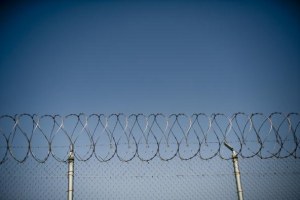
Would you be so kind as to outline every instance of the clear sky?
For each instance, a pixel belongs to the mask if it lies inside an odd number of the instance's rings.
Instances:
[[[49,113],[69,114],[82,112],[89,113],[111,113],[115,112],[132,113],[165,113],[224,112],[230,114],[237,111],[252,112],[299,111],[300,95],[299,91],[300,83],[299,73],[300,61],[300,22],[299,5],[280,1],[132,1],[128,2],[114,1],[79,1],[66,3],[51,2],[2,4],[0,26],[0,109],[2,114],[12,114],[25,112],[42,114]]]

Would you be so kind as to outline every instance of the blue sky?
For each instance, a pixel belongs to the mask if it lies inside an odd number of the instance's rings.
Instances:
[[[134,1],[127,2],[113,1],[59,2],[21,3],[9,4],[2,11],[0,23],[0,109],[2,114],[12,114],[25,112],[42,114],[49,113],[69,114],[82,112],[89,113],[112,113],[116,112],[131,113],[165,113],[224,112],[230,114],[237,111],[252,112],[299,111],[299,103],[300,31],[298,5],[281,1]]]

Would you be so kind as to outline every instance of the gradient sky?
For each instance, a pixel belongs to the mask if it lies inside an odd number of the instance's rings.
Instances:
[[[288,112],[300,110],[300,80],[299,76],[300,58],[300,22],[299,5],[282,1],[134,1],[127,2],[114,1],[79,1],[66,3],[51,2],[2,4],[0,26],[0,109],[2,114],[29,113],[48,114],[90,113],[155,113],[160,112],[165,113],[224,112],[230,114],[237,111],[252,112],[268,112],[279,111]]]

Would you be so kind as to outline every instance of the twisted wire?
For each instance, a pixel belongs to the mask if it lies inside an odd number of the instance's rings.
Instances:
[[[230,116],[220,113],[209,114],[201,113],[189,115],[183,113],[166,115],[160,113],[147,115],[143,114],[137,114],[125,115],[121,113],[108,115],[100,114],[70,114],[65,116],[57,115],[38,115],[34,114],[4,115],[0,116],[0,165],[10,158],[20,163],[24,162],[30,157],[41,163],[46,162],[50,156],[60,162],[66,162],[71,146],[75,149],[76,160],[87,161],[93,156],[101,162],[107,162],[115,157],[122,161],[127,162],[135,158],[145,161],[149,161],[157,157],[165,161],[178,157],[182,160],[187,160],[197,157],[203,160],[207,160],[217,157],[224,159],[231,159],[231,151],[223,144],[227,143],[234,148],[239,157],[246,158],[257,156],[263,159],[274,158],[285,158],[290,157],[299,158],[299,148],[300,136],[299,131],[300,117],[299,113],[285,113],[276,112],[266,115],[262,113],[254,113],[248,114],[239,112]]]

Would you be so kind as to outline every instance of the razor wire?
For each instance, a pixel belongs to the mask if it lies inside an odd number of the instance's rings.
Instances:
[[[300,117],[299,113],[285,113],[276,112],[266,115],[262,113],[253,113],[249,114],[238,112],[230,116],[220,113],[216,113],[209,115],[203,113],[188,115],[183,113],[166,115],[161,113],[155,114],[136,114],[126,115],[121,113],[108,115],[100,114],[70,114],[65,116],[57,115],[40,115],[33,114],[5,115],[0,116],[0,165],[10,158],[20,163],[24,162],[30,157],[40,163],[44,163],[51,157],[60,162],[67,162],[69,150],[74,147],[76,160],[86,161],[94,156],[99,162],[107,162],[116,157],[121,161],[128,162],[135,158],[145,161],[150,161],[157,156],[162,160],[167,161],[177,157],[184,161],[197,157],[203,160],[207,160],[217,157],[227,160],[231,159],[231,152],[223,145],[226,143],[233,147],[239,157],[246,158],[258,157],[262,159],[275,158],[286,158],[290,157],[299,158],[299,148],[300,136],[299,131]]]

